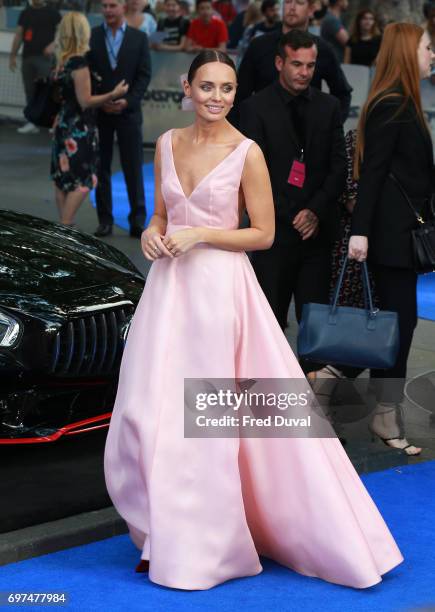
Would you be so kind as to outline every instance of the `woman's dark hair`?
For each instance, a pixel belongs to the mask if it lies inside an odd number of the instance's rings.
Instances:
[[[358,43],[361,39],[361,22],[366,15],[369,14],[374,18],[374,24],[372,28],[371,35],[374,37],[379,37],[381,34],[377,16],[374,11],[368,8],[365,8],[360,10],[357,14],[353,23],[350,34],[350,38],[351,42]]]
[[[187,80],[191,85],[196,73],[200,67],[208,63],[216,62],[220,62],[225,64],[232,68],[236,74],[236,68],[234,63],[230,56],[221,51],[207,49],[200,52],[194,59],[191,64],[188,73]]]

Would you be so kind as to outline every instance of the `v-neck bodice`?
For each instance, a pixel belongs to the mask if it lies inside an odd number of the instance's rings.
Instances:
[[[175,167],[172,145],[172,129],[163,135],[161,143],[161,173],[162,193],[166,206],[169,226],[200,226],[215,227],[225,229],[234,229],[238,227],[239,220],[238,213],[238,197],[241,178],[247,152],[253,141],[248,139],[243,140],[237,147],[201,179],[188,198],[184,192]]]

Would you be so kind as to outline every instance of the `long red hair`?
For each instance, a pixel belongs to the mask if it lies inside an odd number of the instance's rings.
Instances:
[[[422,27],[409,23],[393,23],[386,26],[377,59],[375,73],[366,102],[363,107],[358,124],[354,172],[355,179],[359,179],[360,166],[363,158],[365,142],[365,128],[368,115],[379,102],[384,99],[403,96],[403,103],[398,110],[399,115],[411,99],[414,104],[418,117],[427,130],[427,126],[422,107],[420,91],[420,76],[417,52],[424,31]]]

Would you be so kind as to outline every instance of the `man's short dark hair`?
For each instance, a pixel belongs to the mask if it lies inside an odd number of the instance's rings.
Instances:
[[[273,8],[278,4],[278,0],[263,0],[262,4],[261,5],[261,13],[264,15],[267,10],[271,8]]]
[[[285,61],[286,57],[286,53],[285,48],[289,47],[296,51],[301,48],[310,48],[317,45],[316,40],[314,36],[307,31],[297,30],[292,30],[284,34],[283,34],[279,41],[278,45],[277,54]]]
[[[201,4],[206,3],[212,4],[212,0],[196,0],[196,9],[198,9]]]

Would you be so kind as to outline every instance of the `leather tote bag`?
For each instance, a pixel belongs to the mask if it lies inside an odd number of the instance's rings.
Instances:
[[[299,329],[297,346],[299,357],[319,363],[352,366],[362,368],[389,369],[395,365],[399,348],[399,337],[398,316],[396,312],[384,311],[374,308],[366,262],[362,262],[361,269],[364,287],[366,308],[343,307],[338,305],[338,298],[348,260],[346,256],[333,295],[332,302],[328,305],[313,303],[304,304]]]

